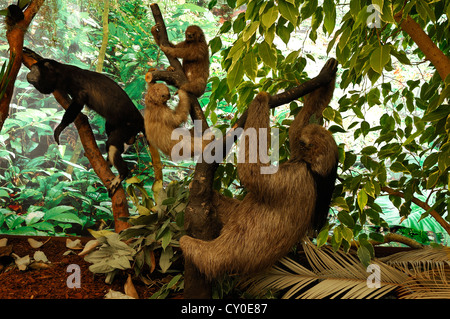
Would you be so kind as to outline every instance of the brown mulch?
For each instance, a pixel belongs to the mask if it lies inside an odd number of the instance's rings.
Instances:
[[[48,241],[39,248],[32,248],[28,242],[29,236],[9,236],[0,234],[0,239],[8,238],[7,247],[0,248],[0,299],[103,299],[110,289],[124,293],[124,285],[127,279],[127,274],[116,275],[112,284],[105,284],[105,275],[98,274],[94,275],[88,268],[91,264],[85,261],[83,257],[78,256],[79,250],[73,254],[63,255],[69,250],[66,246],[66,237],[31,237],[40,242]],[[7,256],[12,247],[12,252],[21,257],[28,255],[32,257],[37,250],[43,251],[50,262],[50,267],[46,269],[29,269],[22,271],[15,266],[13,257]],[[66,272],[70,264],[80,265],[81,275],[81,288],[68,288],[67,279],[73,272]],[[132,280],[140,299],[149,298],[158,288],[148,288],[139,280]],[[80,237],[73,237],[72,240],[80,239],[83,244],[94,238]]]

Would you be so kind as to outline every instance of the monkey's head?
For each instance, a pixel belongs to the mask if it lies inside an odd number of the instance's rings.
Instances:
[[[185,32],[185,38],[187,43],[200,42],[206,42],[204,33],[200,27],[195,25],[192,25],[188,26]]]
[[[303,128],[300,135],[294,141],[290,141],[291,149],[291,159],[296,160],[301,160],[309,164],[312,171],[322,176],[327,176],[334,169],[337,164],[338,158],[338,148],[330,132],[321,126],[313,124],[309,124]]]
[[[27,75],[27,81],[31,84],[41,93],[45,94],[49,94],[53,92],[56,88],[59,75],[55,67],[58,62],[48,59],[43,59],[34,64],[30,67],[30,71]]]
[[[171,97],[169,89],[165,84],[161,83],[149,83],[145,99],[147,105],[150,101],[150,103],[160,105],[165,105],[166,103],[170,98]]]

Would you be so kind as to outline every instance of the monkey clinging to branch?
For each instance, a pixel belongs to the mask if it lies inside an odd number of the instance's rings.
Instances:
[[[170,98],[169,88],[164,83],[153,83],[149,82],[147,92],[145,98],[145,110],[144,117],[146,136],[150,144],[172,158],[172,160],[187,159],[200,152],[210,141],[201,139],[202,137],[194,137],[194,131],[179,127],[187,120],[190,108],[190,99],[187,93],[182,89],[178,89],[179,103],[175,110],[169,109],[167,102]],[[199,139],[199,141],[194,140]]]
[[[180,58],[183,60],[183,70],[188,80],[189,81],[179,88],[198,97],[200,97],[205,91],[207,82],[209,75],[209,64],[210,66],[208,47],[204,34],[201,28],[194,25],[188,26],[185,32],[185,41],[179,43],[175,45],[171,43],[167,46],[160,45],[160,41],[158,32],[159,28],[158,24],[152,27],[151,31],[157,44],[165,54],[171,57]]]
[[[261,174],[261,168],[265,166],[259,158],[255,163],[249,161],[249,140],[244,140],[245,148],[240,150],[246,160],[238,163],[238,175],[248,192],[242,201],[225,197],[217,193],[213,194],[212,205],[219,216],[223,225],[220,235],[211,241],[205,241],[186,236],[180,238],[180,245],[186,260],[192,262],[198,270],[210,279],[219,277],[224,274],[241,274],[245,275],[263,271],[289,252],[289,250],[305,236],[308,230],[321,228],[326,219],[335,183],[338,159],[338,148],[331,134],[324,127],[308,123],[312,114],[323,111],[330,101],[333,93],[335,80],[305,96],[305,105],[296,117],[289,130],[291,156],[289,160],[280,165],[275,174]],[[270,113],[269,102],[270,96],[266,93],[259,93],[249,106],[245,129],[255,128],[259,139],[259,129],[269,129],[269,117]],[[323,68],[336,75],[337,60],[330,59]],[[267,154],[267,150],[259,150],[257,154]]]

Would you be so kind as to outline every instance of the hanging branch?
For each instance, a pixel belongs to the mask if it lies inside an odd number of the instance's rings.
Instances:
[[[422,201],[414,197],[412,197],[411,201],[415,204],[420,207],[426,211],[429,211],[430,215],[446,230],[449,235],[450,233],[450,224],[444,220],[444,218],[440,215],[425,202]],[[380,189],[390,195],[398,197],[405,198],[405,194],[399,191],[397,191],[389,187],[385,186]]]
[[[80,113],[75,120],[74,123],[77,129],[86,155],[95,172],[99,177],[104,185],[108,185],[115,176],[110,169],[98,147],[87,117],[82,113]],[[120,218],[127,217],[129,216],[128,207],[125,191],[121,185],[116,191],[111,198],[112,204],[112,208],[115,224],[115,230],[117,233],[129,227],[128,223],[121,220]],[[28,68],[43,58],[31,50],[24,48],[23,53],[23,64]],[[53,94],[58,103],[65,109],[67,109],[71,102],[70,97],[64,92],[56,90]]]

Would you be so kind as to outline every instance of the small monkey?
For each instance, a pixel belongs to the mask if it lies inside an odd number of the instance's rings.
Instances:
[[[152,27],[151,31],[157,44],[165,54],[171,57],[180,58],[183,60],[183,70],[189,82],[179,88],[198,97],[200,97],[205,91],[207,82],[209,75],[209,68],[210,64],[209,57],[208,45],[206,41],[204,33],[200,27],[192,25],[187,28],[185,32],[185,40],[175,45],[169,42],[169,46],[161,46],[158,32],[159,26],[158,24]]]
[[[170,98],[169,88],[164,83],[148,83],[148,87],[145,99],[146,108],[144,113],[145,131],[149,143],[173,159],[185,159],[189,158],[196,153],[201,152],[210,141],[204,141],[195,143],[195,139],[201,139],[201,137],[194,137],[193,130],[189,131],[180,127],[187,120],[190,108],[190,99],[188,93],[180,88],[177,93],[179,97],[179,103],[175,110],[169,109],[167,102]],[[183,152],[188,150],[189,153]],[[177,146],[176,150],[173,148]]]

